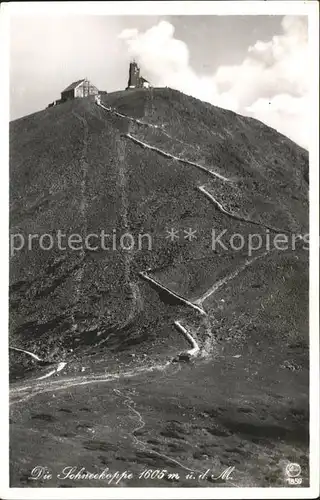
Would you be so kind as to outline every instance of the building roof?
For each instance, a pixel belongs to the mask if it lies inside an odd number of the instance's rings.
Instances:
[[[150,82],[143,77],[140,77],[140,78],[143,82],[150,83]]]
[[[79,85],[85,81],[85,79],[81,79],[81,80],[76,81],[72,83],[61,92],[64,92],[69,91],[74,89],[79,86]]]

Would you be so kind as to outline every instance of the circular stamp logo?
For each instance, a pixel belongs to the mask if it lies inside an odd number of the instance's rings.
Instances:
[[[289,463],[286,467],[286,473],[289,477],[294,478],[298,477],[301,473],[301,467],[299,464],[295,463]]]

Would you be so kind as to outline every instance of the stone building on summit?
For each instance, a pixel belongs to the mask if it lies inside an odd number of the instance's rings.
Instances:
[[[82,98],[86,97],[90,95],[97,95],[99,92],[98,88],[93,85],[87,78],[86,78],[76,81],[71,84],[61,92],[61,100],[64,101],[71,99],[78,98]]]
[[[72,83],[64,89],[61,93],[61,98],[51,103],[47,106],[49,108],[56,105],[64,103],[70,100],[75,99],[84,98],[90,96],[95,96],[96,100],[100,101],[101,96],[108,94],[106,91],[101,91],[86,78],[83,78]],[[138,88],[151,88],[151,84],[144,77],[140,76],[140,69],[138,65],[135,61],[131,61],[129,68],[129,76],[128,83],[126,90]]]
[[[126,90],[137,88],[150,88],[151,86],[149,82],[144,78],[140,75],[140,69],[136,62],[134,62],[134,61],[130,63],[129,72],[128,86],[127,86]]]
[[[71,99],[84,98],[93,95],[97,95],[102,92],[97,89],[97,87],[92,84],[87,78],[83,78],[83,79],[76,81],[72,83],[61,92],[61,98],[49,104],[48,107],[52,107],[58,104],[61,104]]]

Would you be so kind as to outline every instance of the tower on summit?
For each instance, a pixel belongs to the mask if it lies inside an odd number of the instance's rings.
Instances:
[[[126,89],[126,90],[130,89],[139,88],[148,88],[151,86],[149,82],[147,80],[140,76],[140,69],[137,63],[136,63],[134,59],[130,64],[129,69],[129,74],[128,85]]]

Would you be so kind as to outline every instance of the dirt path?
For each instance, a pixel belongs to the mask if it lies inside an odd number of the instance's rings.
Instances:
[[[155,130],[159,130],[163,134],[172,140],[180,143],[189,147],[191,145],[177,138],[172,137],[169,133],[165,130],[163,125],[161,126],[149,123],[145,121],[140,120],[129,115],[126,115],[118,112],[114,109],[109,107],[104,106],[101,102],[96,102],[96,104],[108,112],[122,118],[124,118],[138,125],[146,128],[150,128]],[[153,98],[152,89],[150,89],[151,99],[151,115],[153,110]]]
[[[192,302],[179,295],[158,282],[157,280],[148,276],[146,272],[139,272],[140,276],[144,279],[152,283],[156,287],[173,297],[183,304],[197,311],[201,316],[201,320],[199,317],[199,326],[198,331],[202,331],[201,348],[197,340],[198,336],[195,331],[194,327],[190,327],[190,332],[183,326],[180,321],[174,321],[174,325],[179,332],[183,334],[187,341],[192,344],[192,349],[186,352],[186,354],[192,357],[196,356],[200,354],[206,358],[212,351],[215,343],[211,329],[210,320],[206,312],[202,307],[202,303],[196,302]],[[182,351],[178,357],[184,354]]]
[[[200,473],[203,472],[196,469],[190,468],[184,465],[179,461],[171,457],[160,452],[154,450],[146,443],[137,438],[138,437],[134,434],[139,431],[145,427],[146,423],[141,413],[136,409],[136,405],[134,399],[131,397],[135,394],[132,392],[128,392],[127,394],[123,394],[120,390],[114,389],[115,393],[122,398],[124,404],[134,415],[138,419],[136,427],[130,432],[130,436],[132,439],[134,444],[139,447],[144,451],[148,452],[165,459],[167,461],[169,461],[183,469],[192,472],[196,472]]]
[[[20,352],[24,353],[28,355],[34,359],[38,361],[43,362],[44,360],[40,358],[35,354],[30,352],[23,349],[10,346],[9,345],[9,349],[19,352]]]
[[[199,345],[198,343],[193,336],[189,333],[185,327],[183,327],[180,321],[174,321],[174,324],[178,330],[179,331],[185,336],[188,342],[190,342],[192,349],[186,352],[192,357],[197,355],[200,351]]]
[[[152,283],[158,288],[163,291],[175,298],[180,302],[192,308],[204,316],[206,313],[202,308],[190,301],[174,292],[158,282],[158,281],[153,278],[152,278],[145,273],[147,272],[140,272],[139,275],[144,279]]]
[[[198,190],[206,195],[213,204],[223,213],[234,219],[244,222],[249,223],[263,227],[271,231],[281,233],[289,233],[289,231],[272,227],[267,225],[260,222],[255,221],[227,211],[219,201],[215,199],[215,198],[211,193],[206,190],[204,186],[199,186]]]
[[[87,120],[76,112],[72,111],[73,115],[82,123],[83,129],[83,146],[81,156],[79,162],[81,174],[80,189],[80,204],[79,208],[81,219],[81,223],[83,235],[87,236],[87,185],[88,167],[89,167],[87,158],[88,146],[88,140],[89,132]],[[82,282],[84,277],[84,266],[81,266],[75,276],[75,296],[74,309],[76,308],[80,299]],[[78,328],[78,324],[76,322],[75,317],[73,312],[71,317],[72,321],[72,329],[76,332]],[[80,251],[81,260],[83,260],[85,255],[83,246]]]
[[[260,255],[253,258],[247,261],[243,265],[239,266],[236,270],[228,275],[224,278],[218,281],[211,286],[201,297],[197,299],[194,303],[202,307],[203,302],[208,298],[220,288],[233,279],[240,273],[257,260],[262,258],[272,252],[266,251]]]
[[[37,380],[42,380],[48,378],[52,375],[61,371],[67,364],[67,362],[59,362],[56,368],[52,370],[48,373],[36,379]]]
[[[127,173],[126,164],[125,144],[120,135],[116,139],[116,145],[119,164],[118,186],[121,194],[120,215],[125,232],[129,234],[130,230],[128,218],[129,201],[128,194]],[[130,323],[134,317],[138,309],[141,309],[142,301],[138,284],[132,280],[131,271],[131,264],[134,257],[135,250],[128,247],[124,251],[124,276],[126,285],[130,288],[132,300],[130,312],[123,327]]]
[[[51,379],[47,381],[32,380],[25,384],[11,387],[10,392],[10,405],[21,403],[45,393],[53,392],[57,392],[75,387],[94,384],[97,383],[108,383],[115,380],[135,377],[141,374],[156,371],[163,371],[172,364],[168,361],[166,362],[153,365],[148,367],[144,366],[135,368],[126,372],[118,373],[106,373],[99,375],[94,374],[90,375],[55,379]]]
[[[149,444],[139,439],[136,435],[137,432],[142,430],[146,426],[146,422],[144,417],[141,412],[137,408],[134,398],[135,394],[135,390],[124,393],[117,389],[112,390],[120,397],[122,398],[123,403],[133,415],[137,420],[136,425],[129,435],[136,446],[146,452],[157,456],[161,458],[165,459],[166,462],[170,462],[174,465],[186,471],[199,474],[200,476],[204,471],[193,467],[189,467],[181,462],[177,459],[171,457],[161,452],[159,452],[151,448]],[[228,484],[234,487],[240,487],[232,481],[228,480]],[[165,468],[164,470],[169,474],[171,474]]]
[[[125,136],[138,144],[143,147],[154,151],[161,155],[166,157],[180,162],[186,164],[193,166],[204,171],[210,175],[217,178],[227,182],[231,180],[195,162],[190,161],[184,158],[178,157],[173,155],[153,146],[141,141],[135,137],[129,132]],[[169,134],[165,131],[163,127],[145,122],[127,115],[118,112],[114,109],[109,107],[104,106],[101,102],[96,102],[96,104],[103,109],[115,115],[126,119],[139,125],[158,130],[172,140],[179,142],[190,147],[190,145],[178,139],[174,138]]]
[[[149,149],[156,152],[161,155],[168,158],[175,160],[181,163],[187,164],[195,167],[203,171],[212,176],[220,179],[227,182],[231,182],[231,180],[215,172],[208,169],[202,165],[188,160],[183,158],[178,157],[166,152],[165,151],[148,144],[132,136],[132,135],[128,133],[123,135],[140,146]]]
[[[171,154],[147,144],[132,136],[131,131],[131,124],[135,123],[141,126],[147,127],[158,130],[172,140],[177,140],[172,137],[160,126],[152,124],[146,122],[118,112],[114,109],[105,106],[99,101],[95,103],[105,110],[119,117],[125,118],[129,120],[128,132],[125,136],[143,147],[148,148],[168,158],[176,160],[180,162],[194,166],[204,171],[210,175],[217,177],[225,181],[229,180],[217,173],[211,171],[201,165],[182,158],[177,157]],[[200,307],[162,285],[156,280],[148,276],[146,272],[139,272],[140,276],[144,279],[150,282],[158,288],[189,307],[193,308],[202,315],[206,317],[206,312]],[[188,342],[190,342],[193,348],[187,352],[189,355],[194,356],[200,352],[200,347],[189,332],[183,327],[179,321],[173,322],[178,331],[184,335]],[[208,319],[204,322],[204,326],[206,334],[206,340],[205,355],[209,353],[210,349],[209,345],[212,341],[212,337]],[[124,153],[122,145],[118,153],[121,165],[123,163]],[[150,94],[151,100],[151,115],[153,110],[153,96],[152,89]],[[124,171],[120,167],[120,174],[124,183]],[[146,110],[144,108],[144,118],[146,114]],[[178,142],[185,144],[182,140]]]

